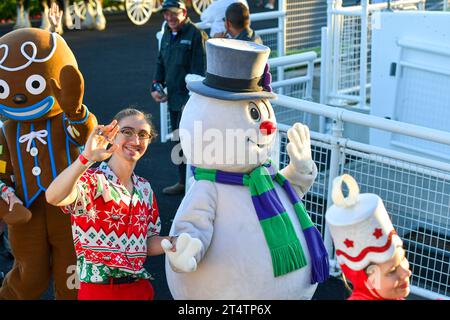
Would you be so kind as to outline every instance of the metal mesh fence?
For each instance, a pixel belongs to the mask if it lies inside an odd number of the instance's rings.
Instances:
[[[273,104],[277,122],[287,125],[292,125],[296,122],[301,122],[309,125],[311,119],[311,115],[307,113],[277,105],[275,100],[271,102]],[[308,91],[308,85],[311,89],[313,86],[313,79],[306,81],[300,81],[294,84],[286,85],[280,88],[273,89],[276,93],[300,99],[308,100],[312,100],[311,91]],[[286,80],[307,75],[308,70],[308,66],[304,65],[284,69],[283,79]],[[271,68],[270,73],[271,71],[273,82],[277,81],[277,72],[276,68]]]
[[[326,191],[328,187],[328,178],[326,170],[329,163],[330,150],[330,146],[319,141],[311,139],[311,145],[314,161],[318,168],[318,175],[315,182],[309,191],[302,200],[307,210],[316,226],[323,236],[325,232],[325,218],[324,220],[326,209]],[[288,142],[287,132],[283,131],[279,131],[280,139],[280,152],[279,167],[282,169],[289,164],[289,156],[286,150],[286,146]]]
[[[359,95],[360,77],[361,63],[360,59],[361,49],[361,18],[353,16],[340,16],[341,26],[339,55],[338,84],[337,86],[338,90],[345,94],[352,95]],[[371,38],[371,26],[369,21],[369,27],[367,32],[368,50],[367,72],[366,83],[369,83],[370,79],[370,68],[371,52],[370,48]]]
[[[299,50],[310,49],[320,47],[321,43],[321,28],[327,24],[327,3],[323,0],[286,0],[286,8],[287,12],[286,19],[286,53],[290,54],[298,52]]]
[[[372,27],[372,13],[379,9],[369,6],[367,20],[367,30],[362,33],[361,26],[362,16],[350,15],[339,13],[333,14],[334,24],[329,23],[333,28],[329,34],[331,41],[330,43],[331,47],[330,53],[332,58],[331,61],[330,72],[329,76],[333,79],[333,88],[331,94],[334,98],[341,99],[334,102],[340,105],[353,105],[358,99],[348,99],[349,95],[360,99],[360,85],[365,86],[366,93],[366,97],[370,98],[371,60]],[[417,4],[411,3],[407,4],[401,1],[396,1],[392,3],[392,10],[417,10]],[[361,61],[361,53],[364,49],[367,53],[367,61]],[[366,38],[367,48],[361,48],[362,37]],[[365,79],[361,85],[361,73],[365,71]],[[360,107],[364,107],[368,101],[360,101]],[[362,9],[358,12],[362,14]]]
[[[270,57],[274,57],[278,56],[278,51],[277,44],[278,34],[276,33],[265,33],[267,34],[262,34],[260,35],[264,45],[268,46],[271,50]]]
[[[327,25],[327,1],[323,0],[286,0],[286,9],[287,13],[286,18],[286,50],[287,54],[295,53],[300,50],[320,48],[321,44],[321,28]],[[342,3],[343,7],[357,5],[361,2],[358,0],[344,0]]]
[[[274,109],[276,118],[278,123],[288,125],[292,125],[297,122],[306,123],[310,123],[310,114],[289,108],[277,105],[276,100],[272,102]],[[288,96],[295,97],[301,99],[307,99],[307,95],[306,90],[307,83],[303,82],[283,87],[283,94]],[[280,89],[275,89],[274,92],[280,93]]]
[[[380,155],[372,155],[354,150],[344,149],[341,167],[342,173],[347,173],[353,176],[358,182],[362,193],[375,193],[381,197],[396,229],[403,241],[412,272],[411,284],[420,288],[438,293],[446,296],[450,295],[450,191],[450,174],[435,169],[398,160]]]

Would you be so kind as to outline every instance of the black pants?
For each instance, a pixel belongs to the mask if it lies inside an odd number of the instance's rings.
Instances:
[[[181,119],[182,111],[175,111],[169,110],[172,132],[178,129],[179,129],[179,124]],[[180,157],[184,158],[182,163],[178,165],[179,175],[179,183],[185,185],[186,179],[186,159],[183,154],[182,149],[180,152]],[[177,138],[178,144],[179,142],[179,135]]]

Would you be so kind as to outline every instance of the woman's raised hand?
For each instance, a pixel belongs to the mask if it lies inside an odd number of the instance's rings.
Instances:
[[[117,120],[113,120],[110,124],[105,126],[101,125],[96,126],[89,137],[84,149],[83,154],[88,160],[97,162],[107,160],[118,147],[118,145],[114,143],[114,139],[117,134],[119,130],[119,126]]]

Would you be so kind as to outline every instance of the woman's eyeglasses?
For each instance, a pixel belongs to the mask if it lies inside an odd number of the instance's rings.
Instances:
[[[123,134],[126,139],[130,139],[137,135],[139,140],[147,140],[151,138],[151,134],[148,132],[144,130],[142,130],[136,133],[134,129],[132,128],[124,128],[120,130],[120,133]]]

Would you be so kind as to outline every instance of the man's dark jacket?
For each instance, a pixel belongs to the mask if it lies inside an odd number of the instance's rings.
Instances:
[[[207,37],[206,33],[198,28],[187,17],[185,23],[173,39],[171,29],[166,25],[162,39],[160,51],[158,56],[154,81],[159,82],[167,86],[168,96],[168,105],[170,110],[175,111],[180,111],[189,98],[188,89],[186,88],[185,75],[192,74],[205,75],[206,64],[205,43]]]
[[[238,34],[235,38],[237,40],[249,41],[254,42],[258,44],[263,44],[263,42],[260,36],[255,33],[251,28],[245,28],[242,32]]]

